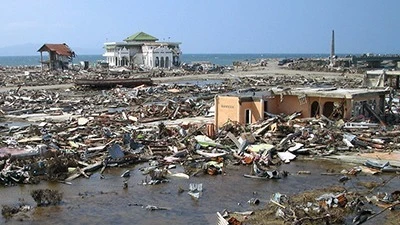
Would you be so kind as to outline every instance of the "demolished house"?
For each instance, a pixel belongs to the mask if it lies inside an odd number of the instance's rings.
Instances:
[[[364,76],[363,82],[363,86],[368,87],[391,87],[395,89],[399,89],[399,83],[400,71],[391,71],[383,69],[381,70],[375,70],[367,71]]]
[[[272,97],[272,93],[264,92],[246,92],[242,93],[238,92],[235,92],[224,95],[219,95],[215,97],[215,123],[217,127],[220,127],[228,121],[235,121],[241,124],[250,124],[264,119],[264,112],[268,112],[268,102],[267,98]]]
[[[66,69],[71,62],[72,64],[72,60],[75,56],[75,54],[70,48],[67,44],[63,43],[64,44],[45,44],[37,50],[40,52],[40,59],[42,70],[44,65],[51,70],[62,69]],[[49,56],[48,60],[43,60],[43,52],[48,52],[48,56]]]
[[[301,113],[301,117],[306,118],[323,116],[333,119],[349,119],[352,117],[364,116],[378,121],[382,121],[382,117],[385,110],[385,95],[389,94],[389,90],[377,89],[350,89],[328,88],[273,88],[267,91],[263,92],[232,93],[224,95],[220,95],[215,98],[216,111],[215,114],[215,122],[218,128],[228,121],[236,121],[242,124],[251,124],[264,119],[265,114],[286,114]]]
[[[124,167],[120,176],[123,190],[138,184],[145,186],[163,184],[170,182],[186,185],[186,190],[180,186],[177,195],[186,191],[190,199],[205,207],[201,196],[211,194],[216,182],[198,183],[203,180],[194,178],[202,175],[223,176],[231,170],[238,170],[240,165],[245,165],[244,170],[229,174],[226,179],[243,172],[245,179],[267,180],[284,178],[289,175],[295,177],[310,175],[315,171],[283,171],[280,163],[289,163],[302,155],[312,157],[327,156],[346,151],[359,152],[375,148],[380,151],[398,148],[398,128],[391,131],[378,128],[378,124],[370,124],[371,130],[362,132],[339,127],[323,118],[296,120],[292,117],[275,116],[271,114],[301,112],[301,117],[329,115],[337,106],[341,106],[343,119],[356,114],[360,102],[379,112],[384,106],[385,90],[318,88],[272,88],[266,91],[257,91],[253,88],[244,88],[233,92],[235,86],[226,83],[203,86],[171,83],[148,87],[144,85],[133,89],[117,87],[113,89],[93,90],[81,87],[62,91],[17,89],[2,93],[1,98],[3,102],[2,112],[7,121],[25,121],[26,123],[8,123],[2,125],[2,144],[0,150],[0,185],[9,186],[20,184],[36,184],[43,180],[57,181],[64,184],[74,185],[73,180],[83,177],[89,178],[96,172],[98,180],[92,179],[103,187],[116,179],[106,179],[115,175],[116,167]],[[292,214],[283,209],[292,209],[298,218],[307,218],[300,212],[313,208],[321,215],[326,215],[325,206],[345,209],[344,196],[350,203],[353,195],[337,191],[325,198],[312,199],[304,204],[298,204],[301,208],[282,200],[284,194],[275,193],[270,202],[281,207],[280,216],[285,219]],[[261,123],[246,127],[236,123],[228,123],[217,132],[211,132],[216,128],[200,115],[208,115],[214,97],[217,124],[229,120],[250,123],[270,117]],[[381,163],[369,162],[365,165],[393,172],[400,170],[390,161]],[[339,173],[331,170],[327,175],[337,176],[343,182],[362,170],[349,168],[349,172]],[[252,210],[263,203],[256,198],[258,191],[252,191],[240,195],[251,197],[248,203]],[[132,206],[140,206],[147,210],[169,210],[165,207],[128,203]],[[189,181],[176,181],[172,179],[184,179]],[[394,153],[390,152],[389,157],[394,158]],[[140,168],[132,166],[140,163]],[[249,180],[240,183],[253,183]],[[253,83],[260,81],[252,78]],[[240,200],[234,199],[235,205]],[[110,169],[112,173],[103,172]],[[242,204],[237,207],[247,207]]]

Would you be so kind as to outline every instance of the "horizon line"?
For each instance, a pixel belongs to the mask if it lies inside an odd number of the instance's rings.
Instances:
[[[330,55],[330,53],[182,53],[182,55],[188,54],[189,55],[237,55]],[[39,55],[1,55],[0,53],[0,57],[14,57],[41,56]],[[96,53],[87,53],[83,54],[75,54],[79,57],[80,56],[92,56],[96,55],[98,56],[102,56],[102,54]],[[335,55],[358,55],[365,54],[367,53],[338,53]],[[385,54],[397,54],[395,53],[382,53]]]

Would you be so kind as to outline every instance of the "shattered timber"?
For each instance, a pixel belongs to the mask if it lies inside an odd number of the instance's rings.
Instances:
[[[235,179],[248,183],[289,182],[292,177],[300,177],[306,182],[316,171],[302,169],[288,172],[286,166],[311,161],[328,160],[343,163],[337,168],[318,174],[323,179],[330,176],[339,186],[318,186],[312,192],[282,193],[276,190],[268,196],[242,191],[249,200],[240,212],[235,205],[226,205],[217,212],[213,223],[232,224],[345,224],[351,221],[355,224],[380,220],[379,215],[384,214],[389,218],[399,214],[400,189],[387,189],[387,184],[394,183],[398,188],[400,167],[399,138],[399,100],[397,90],[391,87],[365,87],[363,75],[321,72],[306,72],[273,67],[278,61],[270,59],[254,64],[236,64],[232,71],[217,74],[181,71],[161,71],[129,73],[125,71],[106,73],[100,71],[58,71],[42,73],[30,70],[22,76],[13,69],[4,69],[4,86],[0,95],[1,107],[0,184],[3,189],[26,185],[39,185],[47,182],[73,186],[79,180],[98,178],[97,183],[105,182],[115,168],[123,168],[118,176],[121,182],[114,192],[135,189],[138,184],[150,189],[155,185],[173,185],[178,182],[187,186],[178,188],[176,195],[186,192],[188,199],[200,205],[209,192],[216,192],[193,178],[202,177],[229,176],[233,171],[245,168],[246,172]],[[51,190],[31,191],[39,207],[62,204],[67,195]],[[34,208],[22,202],[19,206],[4,205],[2,213],[8,219],[21,212],[26,213]],[[168,206],[145,203],[128,203],[150,211],[173,211],[174,203]],[[380,183],[369,183],[371,176],[386,178]],[[139,176],[140,184],[130,183],[133,176]],[[359,179],[359,188],[346,184]],[[82,198],[89,196],[79,193]]]

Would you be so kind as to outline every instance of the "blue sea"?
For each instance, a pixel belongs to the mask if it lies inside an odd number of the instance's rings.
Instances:
[[[272,54],[266,53],[268,54],[183,54],[180,60],[184,63],[189,63],[203,61],[208,61],[214,64],[218,65],[227,66],[231,66],[234,61],[247,61],[254,62],[260,59],[273,58],[307,58],[324,57],[328,57],[330,54]],[[0,66],[35,66],[40,64],[40,55],[35,56],[0,56]],[[78,63],[81,61],[89,61],[90,64],[93,65],[100,60],[106,60],[102,55],[78,55],[73,61],[73,63]]]

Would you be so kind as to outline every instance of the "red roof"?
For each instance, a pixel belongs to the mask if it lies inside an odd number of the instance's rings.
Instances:
[[[64,44],[45,44],[37,51],[40,52],[46,51],[49,52],[54,52],[59,55],[73,57],[75,56],[75,53],[71,50],[67,44],[63,43]]]

